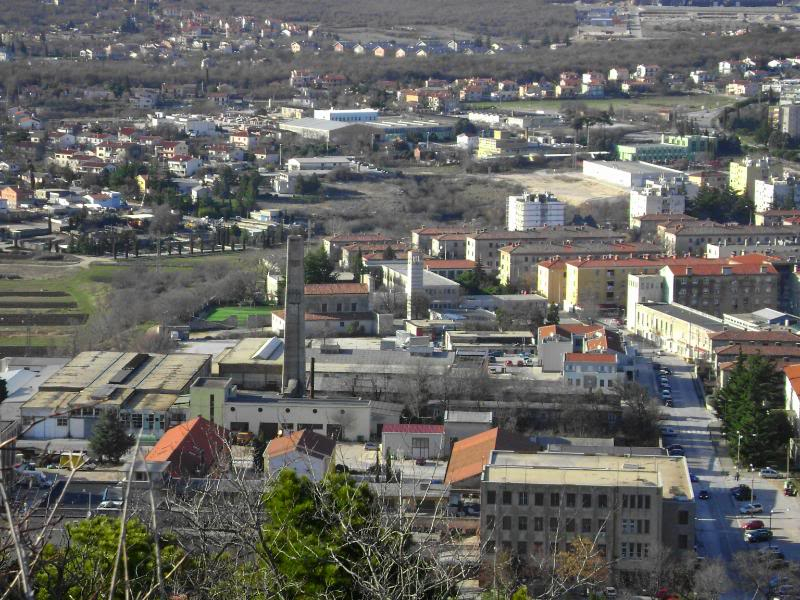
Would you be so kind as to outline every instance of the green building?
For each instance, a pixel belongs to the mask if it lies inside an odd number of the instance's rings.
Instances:
[[[669,163],[681,160],[693,162],[708,160],[716,157],[717,141],[716,136],[691,135],[683,136],[662,134],[660,143],[624,144],[617,145],[617,154],[620,161],[639,161],[651,163]]]

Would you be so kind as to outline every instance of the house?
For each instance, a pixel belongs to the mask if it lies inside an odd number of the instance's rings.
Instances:
[[[641,64],[637,66],[634,74],[637,79],[642,80],[651,80],[656,78],[661,71],[661,67],[657,65],[647,65]]]
[[[796,419],[800,417],[800,364],[795,364],[784,367],[785,383],[785,393],[786,401],[785,410],[791,413]]]
[[[264,470],[271,475],[276,475],[281,469],[291,469],[300,477],[305,476],[314,481],[320,481],[330,469],[333,461],[336,444],[335,440],[315,432],[310,429],[302,429],[271,440],[264,451]]]
[[[444,425],[400,423],[402,424],[385,424],[382,429],[381,439],[382,443],[381,447],[384,456],[406,459],[440,459],[444,454],[446,449],[444,441],[445,435]]]
[[[252,149],[255,144],[255,137],[246,130],[240,130],[231,133],[229,136],[229,142],[236,147],[248,150]]]
[[[459,411],[447,410],[444,414],[444,425],[449,454],[454,444],[458,441],[489,430],[492,426],[493,414],[491,411]]]
[[[0,191],[0,200],[3,200],[9,210],[15,210],[21,207],[21,205],[29,199],[30,195],[26,190],[16,186],[4,186]]]
[[[175,156],[167,161],[167,169],[173,174],[180,177],[191,177],[201,167],[202,161],[197,158],[189,156]]]
[[[185,423],[180,424],[167,430],[145,457],[146,463],[166,463],[166,470],[173,477],[203,477],[215,466],[228,461],[226,442],[227,431],[202,417],[196,417]]]
[[[562,374],[564,384],[581,389],[593,391],[620,387],[623,382],[624,375],[620,368],[619,355],[611,351],[606,351],[599,353],[565,353]]]

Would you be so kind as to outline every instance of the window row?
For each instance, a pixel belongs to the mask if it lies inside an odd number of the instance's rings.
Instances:
[[[550,507],[561,507],[563,498],[566,508],[576,508],[579,500],[581,508],[592,508],[594,504],[599,508],[608,508],[608,494],[600,494],[595,497],[591,494],[587,493],[582,494],[570,493],[563,494],[559,493],[550,493],[548,498]],[[534,506],[545,506],[545,493],[539,492],[531,494],[526,491],[520,491],[515,494],[511,491],[506,490],[501,492],[500,500],[502,505],[510,505],[527,506],[532,498]],[[497,504],[497,490],[488,490],[486,496],[486,504],[491,505]],[[648,498],[648,509],[649,507],[649,496]]]
[[[561,519],[557,517],[549,517],[547,523],[549,532],[565,531],[569,533],[577,533],[579,524],[581,534],[593,533],[593,519],[587,518],[578,519],[569,517]],[[545,517],[538,517],[518,516],[515,521],[512,516],[503,516],[500,520],[501,530],[510,531],[515,526],[516,531],[528,531],[530,525],[533,531],[538,532],[544,531],[545,523]],[[492,515],[486,515],[486,528],[488,532],[496,528],[496,518]],[[599,518],[596,523],[596,531],[605,533],[607,520]],[[649,521],[647,521],[647,530],[649,533]]]

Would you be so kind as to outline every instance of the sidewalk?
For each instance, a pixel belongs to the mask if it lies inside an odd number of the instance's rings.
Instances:
[[[720,474],[727,477],[732,477],[736,471],[736,466],[730,455],[727,441],[722,437],[721,428],[721,423],[715,419],[709,422],[708,430],[714,453],[720,466]]]

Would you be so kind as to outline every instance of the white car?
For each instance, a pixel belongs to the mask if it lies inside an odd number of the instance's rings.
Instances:
[[[740,510],[740,514],[747,515],[761,514],[763,511],[763,505],[759,503],[750,503],[743,506]]]
[[[774,469],[770,467],[765,467],[760,470],[760,476],[763,478],[776,478],[776,479],[781,477],[780,473]]]
[[[119,500],[108,500],[100,503],[97,508],[97,511],[110,512],[117,511],[121,510],[123,506],[123,502]]]

